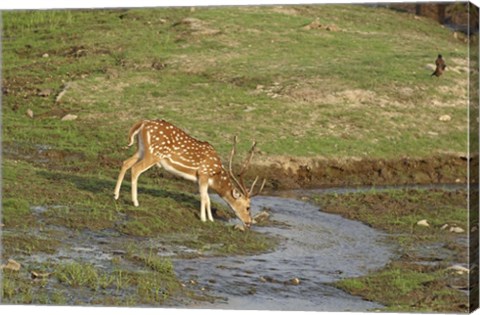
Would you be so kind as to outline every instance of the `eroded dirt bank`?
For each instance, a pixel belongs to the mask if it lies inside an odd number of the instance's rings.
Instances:
[[[275,190],[306,189],[339,186],[374,185],[432,184],[459,183],[466,183],[468,159],[465,155],[443,154],[439,154],[428,157],[419,158],[401,157],[395,159],[353,158],[336,159],[332,158],[315,158],[257,155],[245,177],[252,179],[256,176],[267,179],[267,189]],[[99,167],[113,169],[119,169],[123,161],[99,154],[96,160],[88,160],[86,156],[79,152],[58,150],[48,146],[40,145],[33,147],[12,143],[3,144],[4,155],[8,158],[28,161],[35,165],[63,171],[88,172]],[[163,171],[149,172],[147,176],[171,178],[176,177]],[[473,157],[471,166],[478,166],[478,155]]]
[[[467,183],[467,157],[456,155],[437,155],[432,157],[422,158],[410,158],[404,157],[390,160],[380,159],[357,159],[351,158],[342,160],[286,157],[268,158],[262,162],[252,165],[250,175],[257,175],[268,179],[267,187],[274,190],[323,187],[334,186],[375,185],[430,184],[445,183]],[[474,159],[478,165],[478,155]],[[262,159],[258,157],[257,161]]]

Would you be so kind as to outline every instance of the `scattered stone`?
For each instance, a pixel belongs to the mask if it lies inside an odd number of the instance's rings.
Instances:
[[[273,283],[276,281],[271,277],[267,276],[261,276],[260,279],[260,281],[266,283],[266,282]]]
[[[437,136],[440,135],[436,132],[429,131],[428,134],[429,135],[433,136]]]
[[[450,232],[455,233],[464,233],[465,231],[465,230],[459,227],[451,227],[449,230]]]
[[[0,269],[6,269],[14,271],[19,271],[21,269],[21,265],[19,263],[12,259],[9,259],[6,265],[5,264],[0,266]]]
[[[164,69],[167,68],[167,64],[163,62],[155,60],[155,61],[152,62],[151,67],[153,69],[159,71]]]
[[[33,271],[31,271],[31,275],[32,279],[42,279],[47,278],[52,274],[50,273],[45,273]]]
[[[49,54],[47,53],[45,53],[41,56],[44,58],[48,58],[49,56]]]
[[[188,282],[193,285],[197,285],[199,283],[195,280],[192,279]]]
[[[53,92],[53,90],[48,88],[47,89],[43,89],[38,92],[37,95],[41,97],[49,97]]]
[[[447,115],[443,115],[439,117],[439,121],[448,122],[446,121],[451,121],[452,117],[451,119],[451,116]]]
[[[78,117],[77,115],[69,114],[66,115],[61,118],[61,121],[72,121],[77,119]]]
[[[451,270],[455,272],[460,275],[467,274],[469,274],[470,270],[467,268],[460,265],[454,265],[452,266],[447,268],[446,270]]]
[[[329,31],[338,32],[339,30],[339,29],[335,24],[327,25],[322,25],[317,17],[315,20],[308,24],[303,27],[303,29],[307,30],[311,30],[316,29]]]
[[[418,227],[419,226],[429,227],[430,226],[426,219],[424,219],[417,222]]]
[[[267,211],[262,211],[253,217],[253,218],[256,222],[260,222],[265,221],[269,219],[270,215]]]
[[[26,111],[27,116],[33,119],[34,115],[33,111],[31,109],[27,109],[27,113]]]
[[[461,179],[457,178],[455,181],[455,183],[461,183]]]
[[[242,224],[236,224],[234,227],[235,230],[240,230],[238,231],[244,232],[246,231],[245,226]]]
[[[444,230],[448,228],[450,226],[448,224],[444,224],[441,228],[441,230]]]
[[[65,94],[68,88],[69,88],[69,84],[67,84],[69,83],[65,84],[62,90],[57,96],[55,102],[58,103],[59,103]]]
[[[300,284],[300,280],[298,278],[294,278],[289,280],[285,282],[284,283],[284,284],[291,285],[298,285]]]
[[[436,65],[434,64],[426,64],[425,67],[426,70],[433,71],[436,69]]]
[[[117,70],[113,68],[108,68],[105,72],[107,80],[108,79],[113,79],[118,78],[119,74]]]

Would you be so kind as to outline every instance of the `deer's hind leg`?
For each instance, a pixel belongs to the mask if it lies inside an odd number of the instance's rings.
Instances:
[[[116,186],[114,192],[114,197],[116,201],[119,197],[120,190],[126,171],[132,167],[135,163],[137,163],[140,158],[140,156],[139,152],[136,152],[133,156],[123,162],[123,164],[117,180]]]
[[[152,156],[147,154],[144,158],[139,161],[132,166],[131,175],[132,200],[134,204],[134,206],[138,206],[139,205],[137,195],[137,182],[140,175],[147,170],[153,166],[158,164],[159,161]]]

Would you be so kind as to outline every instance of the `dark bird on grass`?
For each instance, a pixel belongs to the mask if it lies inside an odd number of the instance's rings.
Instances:
[[[446,67],[445,61],[443,59],[441,54],[439,54],[435,62],[436,66],[436,67],[435,71],[431,74],[431,76],[435,75],[437,77],[441,76],[444,71]]]

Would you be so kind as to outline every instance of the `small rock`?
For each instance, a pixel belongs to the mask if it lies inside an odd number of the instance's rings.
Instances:
[[[65,94],[66,94],[67,90],[70,86],[70,84],[68,83],[64,85],[62,90],[57,96],[55,100],[56,103],[59,103]]]
[[[72,121],[77,119],[79,117],[77,116],[78,115],[68,114],[61,118],[62,121]]]
[[[245,232],[245,226],[242,224],[236,224],[234,227],[235,230],[240,230],[241,232]]]
[[[38,92],[37,95],[41,97],[46,97],[50,96],[53,92],[53,91],[54,90],[46,88],[48,89],[43,89]]]
[[[31,271],[31,275],[32,279],[40,279],[47,278],[52,274],[50,273],[45,273],[33,271]]]
[[[261,212],[256,215],[255,215],[253,219],[257,222],[266,221],[270,216],[270,215],[267,211],[263,211]]]
[[[34,115],[33,111],[31,109],[27,109],[27,113],[26,111],[28,117],[32,118],[33,120]]]
[[[0,269],[6,269],[14,271],[19,271],[21,269],[21,265],[19,263],[12,259],[9,259],[6,265],[2,265],[1,264]]]
[[[447,270],[452,270],[456,272],[456,273],[461,275],[467,273],[467,275],[470,271],[469,269],[460,265],[454,265],[452,266],[447,268]]]
[[[292,279],[291,279],[285,282],[284,284],[294,285],[298,285],[300,284],[300,280],[298,278],[294,278]]]
[[[195,280],[192,279],[188,282],[193,285],[197,285],[199,283]]]
[[[159,61],[153,61],[151,67],[155,70],[162,70],[166,68],[167,68],[167,64]]]
[[[447,115],[443,115],[439,117],[439,121],[448,122],[446,121],[451,121],[452,117],[451,119],[451,116]]]
[[[441,230],[444,230],[448,228],[450,226],[448,224],[444,224],[441,228]]]
[[[47,53],[45,53],[41,56],[44,58],[48,58],[49,56],[49,54]]]
[[[457,178],[455,181],[455,183],[461,183],[461,179]]]
[[[267,282],[272,283],[276,281],[271,277],[267,276],[261,276],[260,279],[260,281],[265,283]]]
[[[338,32],[339,31],[338,27],[334,24],[330,25],[327,25],[325,29],[328,31]]]
[[[420,226],[428,227],[430,226],[426,219],[422,220],[421,220],[417,222],[417,225]]]
[[[455,233],[464,233],[465,231],[465,230],[459,227],[451,227],[449,230],[450,232]]]

